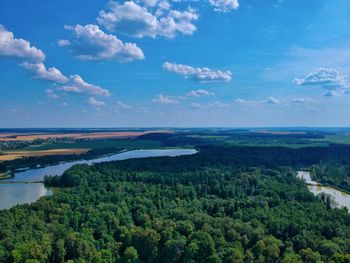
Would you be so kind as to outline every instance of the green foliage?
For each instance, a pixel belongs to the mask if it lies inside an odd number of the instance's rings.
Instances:
[[[126,263],[137,263],[139,259],[139,256],[137,250],[132,246],[129,247],[128,246],[124,252],[124,254],[123,261]]]
[[[25,262],[32,259],[41,262],[120,262],[124,263],[179,262],[193,263],[200,262],[230,263],[235,262],[348,262],[350,251],[350,215],[346,209],[330,209],[321,200],[310,193],[304,183],[297,179],[293,171],[280,165],[314,161],[315,156],[307,156],[310,150],[305,150],[300,157],[297,150],[247,148],[208,147],[201,147],[200,153],[192,156],[141,159],[97,164],[92,166],[80,165],[72,167],[59,178],[47,178],[47,182],[59,187],[53,196],[44,198],[30,205],[17,206],[9,210],[0,211],[0,262]]]
[[[121,148],[128,149],[144,149],[157,148],[162,146],[162,143],[158,141],[142,140],[130,139],[98,140],[75,140],[74,142],[60,143],[47,143],[36,145],[32,145],[21,150],[41,150],[64,149],[84,148],[88,149],[103,149],[114,148],[123,149]]]

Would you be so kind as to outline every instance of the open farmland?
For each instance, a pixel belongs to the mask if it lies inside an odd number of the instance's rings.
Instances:
[[[75,148],[77,149],[56,149],[48,150],[28,151],[12,151],[4,152],[4,155],[0,155],[0,161],[9,161],[17,159],[24,157],[36,157],[40,156],[57,155],[81,154],[85,153],[90,149],[79,149]]]
[[[153,131],[144,131],[140,132],[136,131],[106,132],[84,133],[59,133],[37,134],[20,134],[18,135],[0,134],[0,142],[13,141],[32,141],[38,139],[42,139],[44,140],[52,138],[60,138],[83,139],[114,139],[135,138],[144,135],[152,133],[172,133],[168,130],[155,130]]]

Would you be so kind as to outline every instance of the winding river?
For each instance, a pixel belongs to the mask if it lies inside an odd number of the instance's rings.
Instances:
[[[3,180],[0,186],[0,210],[7,209],[19,204],[31,203],[38,200],[40,197],[50,195],[52,194],[51,190],[46,188],[42,183],[23,183],[21,182],[42,181],[45,175],[61,175],[68,169],[77,164],[87,164],[89,165],[97,163],[137,158],[160,157],[164,156],[173,157],[184,155],[191,155],[198,152],[194,149],[156,149],[154,150],[134,150],[106,156],[90,160],[83,160],[60,163],[61,164],[46,166],[41,168],[29,169],[22,169],[15,172],[15,176],[11,179]]]
[[[304,180],[308,187],[310,191],[316,195],[319,194],[323,193],[331,195],[336,203],[338,207],[347,207],[350,212],[350,195],[346,193],[331,187],[327,186],[320,185],[318,182],[312,180],[310,173],[311,172],[305,171],[298,171],[297,176],[298,177]]]

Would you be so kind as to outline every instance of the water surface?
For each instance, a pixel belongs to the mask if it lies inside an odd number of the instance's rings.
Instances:
[[[45,186],[41,183],[30,184],[18,183],[11,184],[11,182],[19,182],[42,181],[45,175],[61,175],[68,169],[77,164],[89,164],[89,165],[97,163],[137,158],[156,157],[166,156],[173,157],[184,155],[191,155],[198,152],[194,149],[158,149],[154,150],[138,150],[128,151],[116,154],[105,156],[90,160],[83,160],[60,163],[56,165],[52,165],[40,168],[26,169],[18,169],[15,173],[15,177],[10,179],[4,180],[1,182],[10,182],[7,184],[0,184],[0,210],[9,208],[18,204],[31,203],[43,196],[50,195],[51,191],[45,188]]]
[[[53,193],[43,185],[43,184],[39,183],[41,184],[0,184],[0,210],[7,209],[20,204],[31,203],[38,200],[40,197],[50,195]]]
[[[323,186],[321,185],[317,182],[312,180],[311,177],[310,172],[306,171],[299,171],[297,175],[300,178],[304,179],[304,180],[308,187],[310,191],[316,195],[319,194],[323,193],[331,195],[336,203],[338,207],[347,207],[350,212],[350,195],[346,193],[331,187],[327,186]]]

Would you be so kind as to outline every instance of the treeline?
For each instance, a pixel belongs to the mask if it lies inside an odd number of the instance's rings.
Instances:
[[[199,154],[191,156],[152,158],[111,162],[93,165],[77,165],[66,171],[62,177],[45,178],[47,183],[62,187],[51,197],[46,197],[31,205],[24,205],[0,212],[0,262],[66,262],[70,260],[77,262],[165,262],[207,262],[211,263],[252,262],[280,262],[284,263],[313,262],[350,262],[350,215],[346,209],[333,209],[309,192],[304,183],[296,178],[291,169],[280,166],[285,163],[300,163],[312,161],[292,155],[287,158],[281,158],[286,153],[280,148],[270,149],[266,152],[259,148],[240,148],[202,147]],[[339,151],[334,149],[329,152]]]
[[[322,132],[310,132],[300,133],[280,134],[253,132],[241,130],[216,131],[200,130],[198,131],[193,130],[189,131],[178,131],[175,133],[164,134],[158,133],[147,134],[139,137],[138,139],[145,140],[152,140],[161,141],[168,146],[177,146],[181,145],[183,146],[196,145],[196,146],[208,144],[225,145],[228,143],[237,143],[235,144],[243,143],[246,145],[266,145],[264,146],[273,145],[300,145],[307,146],[313,142],[309,139],[323,139],[326,133]]]

